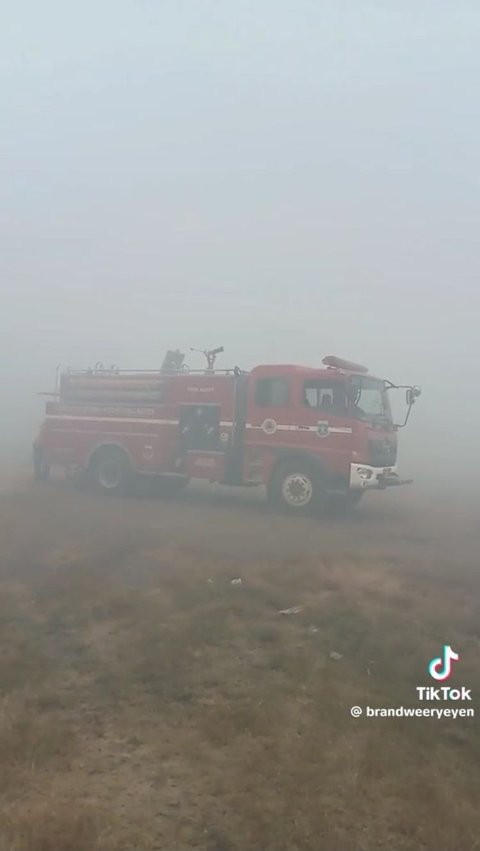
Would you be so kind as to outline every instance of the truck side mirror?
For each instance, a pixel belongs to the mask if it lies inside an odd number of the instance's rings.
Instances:
[[[421,394],[421,390],[419,386],[409,387],[406,391],[406,404],[410,407],[414,404],[416,400]]]
[[[405,427],[408,421],[412,407],[417,399],[421,394],[421,389],[417,386],[409,386],[405,388],[405,385],[395,385],[387,381],[386,386],[386,390],[397,389],[406,389],[405,399],[406,397],[407,410],[405,418],[403,423],[395,423],[394,426],[395,430]]]

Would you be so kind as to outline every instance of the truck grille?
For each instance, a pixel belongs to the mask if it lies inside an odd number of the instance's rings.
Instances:
[[[369,452],[371,464],[374,466],[391,466],[395,465],[397,457],[397,448],[395,440],[385,438],[383,439],[371,439],[369,442]]]

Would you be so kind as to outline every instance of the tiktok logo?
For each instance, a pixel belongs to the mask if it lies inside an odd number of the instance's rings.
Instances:
[[[443,647],[442,656],[432,659],[429,663],[428,670],[431,677],[438,681],[446,680],[450,676],[452,668],[452,661],[458,661],[460,657],[457,653],[454,652],[450,645],[444,645]]]

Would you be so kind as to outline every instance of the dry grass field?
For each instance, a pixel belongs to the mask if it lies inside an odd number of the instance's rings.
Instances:
[[[370,496],[351,519],[292,520],[270,514],[256,493],[194,490],[171,502],[147,494],[135,499],[109,499],[63,484],[36,486],[4,477],[0,508],[0,851],[424,851],[470,851],[480,848],[480,744],[478,719],[351,718],[350,706],[420,706],[414,687],[428,684],[426,664],[448,642],[462,655],[450,682],[472,688],[474,707],[480,690],[478,661],[480,650],[480,583],[477,558],[480,533],[472,503],[419,497],[415,490]],[[295,614],[278,613],[298,606]]]

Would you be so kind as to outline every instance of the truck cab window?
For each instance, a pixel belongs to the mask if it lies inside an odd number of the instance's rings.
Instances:
[[[320,411],[333,413],[339,415],[346,414],[346,402],[345,389],[342,383],[338,382],[327,383],[320,381],[309,381],[304,383],[303,394],[303,402],[306,407],[312,408]]]
[[[257,382],[255,390],[255,405],[263,407],[278,407],[287,405],[289,396],[289,386],[287,381],[282,378],[260,378]]]
[[[383,382],[373,378],[361,376],[352,378],[349,390],[349,396],[351,403],[351,408],[353,416],[357,419],[376,421],[386,421],[391,422],[392,417],[390,407],[389,399]]]

